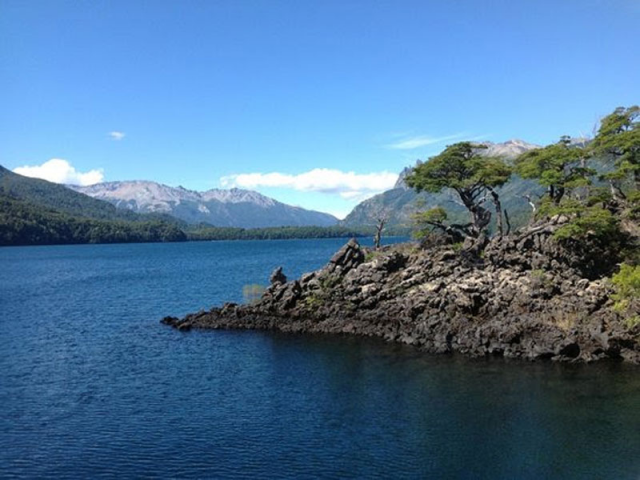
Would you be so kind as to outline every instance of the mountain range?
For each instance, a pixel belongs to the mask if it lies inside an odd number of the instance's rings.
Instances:
[[[192,191],[181,187],[173,187],[150,181],[119,181],[101,183],[85,187],[68,186],[74,190],[94,198],[108,202],[121,209],[139,213],[167,214],[191,224],[204,223],[221,227],[233,227],[252,228],[290,226],[332,226],[338,224],[338,219],[330,214],[308,210],[282,203],[253,191],[238,189],[214,189],[203,192]]]
[[[0,245],[30,245],[88,243],[182,241],[188,239],[181,227],[181,222],[170,216],[158,214],[144,215],[120,209],[106,202],[92,198],[55,183],[19,175],[0,166]]]
[[[223,228],[316,227],[335,227],[346,231],[375,225],[382,215],[387,219],[387,225],[401,231],[411,226],[413,213],[437,206],[445,207],[452,221],[462,221],[468,214],[450,192],[432,193],[417,193],[406,185],[405,180],[415,166],[405,168],[400,174],[394,187],[357,205],[342,222],[328,214],[287,205],[253,191],[238,189],[215,189],[199,192],[149,181],[126,181],[101,183],[85,187],[60,185],[38,179],[21,176],[0,166],[0,236],[5,244],[68,243],[123,241],[159,241],[201,237],[193,232],[208,226]],[[503,208],[508,211],[513,226],[518,227],[529,219],[531,211],[527,201],[522,197],[526,194],[542,194],[542,188],[536,183],[515,176],[500,189]],[[508,161],[538,146],[519,140],[511,140],[503,143],[486,143],[485,156],[503,156]],[[212,234],[206,231],[203,238],[209,238]]]

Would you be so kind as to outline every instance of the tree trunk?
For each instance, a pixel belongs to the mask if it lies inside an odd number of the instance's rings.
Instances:
[[[383,231],[386,221],[386,219],[378,219],[378,222],[376,226],[376,233],[374,237],[374,247],[377,251],[380,247],[381,237],[381,232]]]
[[[612,195],[612,197],[616,200],[626,200],[626,197],[618,185],[617,186],[615,180],[609,180],[610,191]]]
[[[508,213],[508,212],[505,208],[504,212],[504,216],[507,227],[505,234],[508,236],[511,230],[511,225]]]
[[[458,191],[458,193],[464,206],[468,209],[472,217],[472,224],[470,230],[471,237],[478,238],[483,233],[484,233],[491,220],[491,212],[484,208],[469,195],[462,191]]]
[[[503,228],[503,217],[502,212],[501,203],[499,199],[499,195],[492,189],[490,191],[494,205],[496,214],[496,219],[497,229],[499,236],[503,236],[504,233]]]
[[[484,208],[479,205],[474,205],[472,210],[471,210],[473,222],[472,230],[474,234],[473,236],[477,238],[486,231],[491,219],[491,212]]]
[[[523,195],[522,198],[526,199],[528,203],[532,209],[532,220],[535,216],[537,210],[535,202],[532,199],[530,195]]]

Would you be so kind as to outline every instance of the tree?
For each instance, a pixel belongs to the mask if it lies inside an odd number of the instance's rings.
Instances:
[[[373,227],[375,232],[373,237],[374,249],[376,250],[380,249],[382,232],[383,232],[390,218],[390,208],[382,204],[378,204],[373,210],[371,216],[374,221]]]
[[[471,213],[471,222],[466,225],[457,225],[457,230],[465,237],[477,238],[486,231],[491,219],[491,212],[482,205],[490,194],[496,211],[498,231],[502,235],[502,211],[498,194],[495,189],[507,182],[511,175],[511,170],[500,157],[482,157],[482,151],[488,147],[468,142],[461,142],[447,147],[442,153],[417,166],[406,179],[407,184],[418,191],[424,191],[436,193],[448,188],[456,192],[462,204]]]
[[[572,145],[569,137],[563,136],[557,143],[525,152],[515,160],[515,170],[517,174],[526,179],[537,179],[539,183],[547,188],[548,199],[555,205],[559,205],[565,195],[573,189],[579,187],[591,185],[590,176],[596,174],[595,170],[586,167],[587,154],[581,146]]]
[[[374,236],[374,247],[376,251],[380,248],[381,236],[383,230],[388,219],[387,214],[382,214],[376,217],[376,227],[375,225],[376,232]]]
[[[590,150],[596,155],[603,155],[613,158],[615,170],[602,177],[610,181],[614,195],[624,197],[619,185],[624,180],[631,177],[634,182],[636,190],[640,189],[640,106],[633,106],[627,108],[619,107],[612,113],[602,119],[598,132],[590,146]]]
[[[448,217],[444,208],[440,207],[436,207],[431,209],[413,214],[413,221],[418,230],[415,235],[418,239],[422,239],[428,236],[432,229],[435,228],[448,235],[454,243],[460,242],[464,239],[462,231],[469,237],[468,225],[452,224],[445,223]]]

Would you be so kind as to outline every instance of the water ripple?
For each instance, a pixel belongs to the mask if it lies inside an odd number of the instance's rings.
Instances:
[[[178,315],[228,300],[240,301],[243,284],[265,282],[270,269],[281,264],[291,277],[323,264],[342,241],[242,242],[18,248],[0,249],[0,298],[2,335],[0,341],[0,478],[210,478],[267,479],[296,478],[637,478],[640,471],[640,416],[640,376],[637,369],[620,365],[564,366],[423,356],[414,350],[367,339],[240,332],[176,332],[157,323],[166,314]]]

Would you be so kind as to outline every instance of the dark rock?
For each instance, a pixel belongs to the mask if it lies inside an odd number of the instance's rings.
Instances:
[[[364,262],[365,255],[356,239],[353,238],[333,256],[329,263],[329,267],[330,271],[336,271],[341,273],[345,273],[353,268],[357,267]]]
[[[403,342],[434,353],[460,352],[472,356],[492,355],[533,360],[588,361],[613,358],[640,364],[640,325],[632,332],[612,308],[611,287],[597,278],[586,275],[578,253],[567,251],[552,240],[555,225],[538,225],[522,233],[489,241],[484,251],[470,252],[476,244],[470,244],[466,252],[456,252],[448,245],[437,245],[427,251],[401,245],[380,249],[371,261],[365,263],[365,253],[356,240],[351,240],[337,252],[325,267],[288,283],[280,267],[273,272],[269,289],[257,303],[250,305],[226,304],[211,311],[188,315],[184,318],[166,317],[161,322],[181,330],[194,328],[265,329],[287,332],[342,333],[382,337],[389,341]]]
[[[279,267],[274,270],[270,276],[270,284],[273,285],[279,285],[284,284],[287,282],[287,278],[283,272],[283,267]]]

